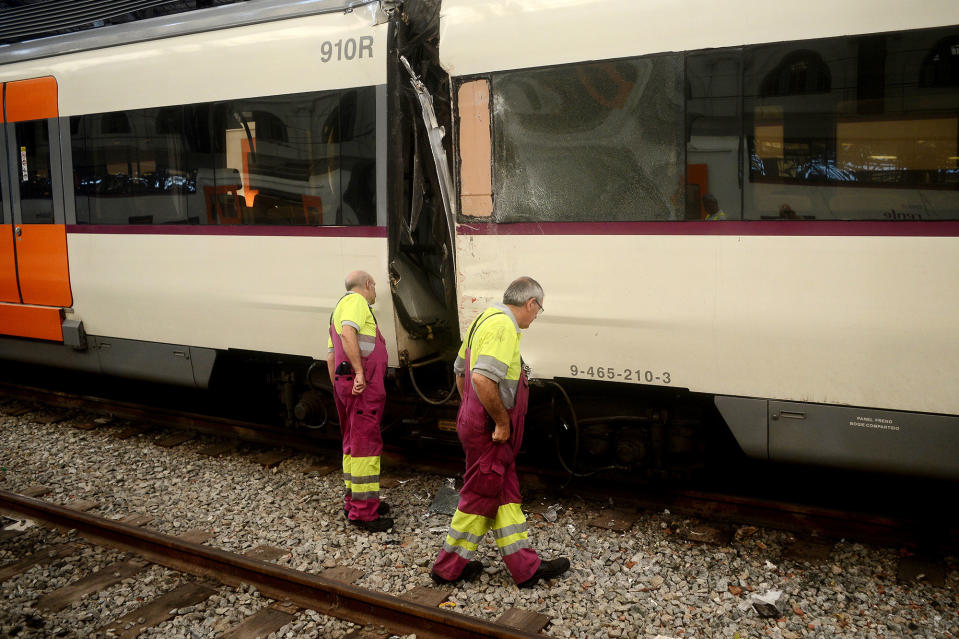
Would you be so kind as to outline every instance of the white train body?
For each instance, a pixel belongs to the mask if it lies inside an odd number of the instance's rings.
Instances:
[[[354,269],[366,269],[380,282],[388,282],[385,198],[386,162],[379,162],[376,179],[380,197],[374,225],[361,227],[176,225],[129,226],[125,223],[136,198],[121,198],[106,202],[98,224],[78,224],[73,197],[63,198],[72,305],[67,305],[65,316],[82,322],[87,335],[222,350],[233,349],[326,358],[327,319],[341,294],[345,274]],[[56,80],[58,114],[65,130],[68,118],[167,106],[364,87],[376,90],[376,117],[380,144],[384,145],[387,23],[376,24],[377,3],[348,12],[314,5],[323,13],[100,48],[0,65],[0,83],[47,76]],[[397,342],[391,297],[383,295],[376,305],[380,325],[389,346],[390,363],[397,366]],[[103,146],[147,144],[159,136],[156,130],[134,131],[104,138]],[[332,49],[327,61],[319,48],[325,41]],[[203,207],[200,189],[188,197]],[[5,228],[12,228],[8,212]]]
[[[119,234],[79,232],[68,234],[72,284],[75,300],[72,316],[82,318],[89,334],[144,341],[191,345],[221,350],[232,349],[303,355],[325,360],[328,332],[327,318],[341,295],[344,275],[354,268],[362,268],[386,281],[386,237],[256,236]],[[376,304],[377,318],[395,366],[397,349],[391,304],[388,295]]]
[[[0,77],[8,96],[0,192],[0,354],[7,358],[206,387],[215,363],[232,352],[324,360],[328,321],[348,270],[367,269],[381,286],[375,310],[393,368],[436,354],[462,331],[517,275],[532,275],[546,287],[545,311],[523,338],[524,358],[537,378],[635,386],[636,394],[661,387],[711,397],[744,452],[757,457],[959,478],[959,339],[953,323],[959,309],[959,6],[951,0],[773,4],[746,0],[732,10],[714,2],[442,0],[438,7],[438,67],[421,58],[411,64],[433,91],[441,126],[428,133],[399,60],[422,41],[399,47],[400,11],[415,12],[420,2],[275,1],[198,12],[182,21],[150,21],[0,49]],[[707,191],[723,206],[725,221],[704,221]],[[33,155],[48,135],[48,176]],[[887,60],[875,72],[857,57]],[[452,184],[432,163],[450,168]]]
[[[550,136],[547,117],[528,126],[546,133],[532,149],[527,138],[504,151],[515,131],[509,117],[532,120],[542,114],[585,119],[580,103],[549,103],[567,87],[537,80],[565,68],[577,69],[573,83],[589,80],[585,69],[606,69],[608,100],[621,85],[602,62],[733,47],[737,57],[746,45],[791,42],[793,49],[805,50],[807,40],[959,25],[959,4],[932,0],[905,6],[891,1],[799,4],[738,3],[735,10],[710,2],[544,2],[519,9],[511,2],[444,1],[441,62],[452,76],[461,122],[476,119],[492,139],[477,143],[475,130],[460,136],[462,207],[479,212],[459,223],[457,236],[458,294],[462,328],[485,306],[498,299],[504,283],[520,273],[538,277],[546,290],[545,311],[524,337],[524,356],[536,376],[667,386],[712,396],[744,449],[758,457],[956,476],[959,337],[952,319],[959,314],[959,207],[954,186],[950,192],[921,188],[884,190],[886,217],[859,217],[876,191],[854,185],[818,189],[774,182],[736,187],[738,136],[692,131],[685,147],[689,163],[708,167],[711,190],[721,203],[740,200],[754,218],[731,214],[728,221],[682,221],[670,212],[647,217],[651,221],[603,221],[600,197],[594,207],[601,210],[593,215],[551,218],[550,188],[562,188],[541,166],[524,174],[526,197],[546,204],[517,215],[516,200],[499,190],[509,180],[496,170],[511,149],[518,165],[534,162],[536,154],[562,159],[562,150],[585,144],[587,134],[603,145],[635,126],[622,119],[616,109],[629,109],[632,94],[604,112],[605,123]],[[855,59],[838,67],[829,60],[834,85],[855,74]],[[895,59],[917,72],[928,51],[911,52]],[[774,222],[778,207],[788,201],[799,216]],[[774,68],[779,57],[754,60],[758,76]],[[598,102],[604,97],[599,81],[586,88]],[[479,108],[464,88],[479,85]],[[954,133],[958,105],[952,100],[949,126]],[[793,100],[807,106],[822,94],[804,95]],[[687,108],[697,78],[687,77]],[[933,413],[940,416],[912,417],[908,412]],[[717,70],[709,82],[726,81]],[[475,199],[492,196],[476,209]]]

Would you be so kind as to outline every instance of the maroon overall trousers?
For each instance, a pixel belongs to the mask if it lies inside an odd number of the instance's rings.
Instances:
[[[466,468],[459,502],[446,541],[433,566],[433,572],[446,579],[454,580],[459,577],[485,533],[492,528],[505,563],[515,582],[520,583],[530,578],[540,566],[540,558],[529,546],[526,522],[521,509],[521,496],[514,458],[521,448],[528,397],[528,383],[525,372],[521,373],[514,407],[508,411],[510,422],[510,439],[503,443],[493,443],[492,438],[494,423],[474,391],[469,367],[470,351],[468,347],[465,354],[467,369],[464,381],[464,392],[457,419],[457,432],[466,456]]]
[[[351,368],[349,374],[334,374],[334,397],[341,426],[344,476],[346,492],[343,504],[350,520],[372,521],[378,518],[380,459],[382,448],[382,439],[380,427],[385,401],[384,377],[387,365],[387,353],[384,339],[377,327],[375,347],[370,355],[361,359],[367,386],[360,395],[353,395],[354,374]],[[349,361],[344,351],[341,337],[331,325],[329,330],[334,348],[334,367]]]

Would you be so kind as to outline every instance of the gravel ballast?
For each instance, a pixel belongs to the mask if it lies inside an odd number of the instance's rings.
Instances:
[[[945,558],[946,586],[895,582],[900,551],[840,541],[825,563],[783,560],[782,549],[793,540],[790,533],[742,526],[727,547],[688,543],[669,533],[687,521],[666,512],[644,513],[625,535],[587,525],[587,518],[599,508],[570,495],[553,523],[530,515],[531,543],[544,556],[568,555],[573,567],[567,575],[525,591],[515,588],[489,536],[477,554],[487,567],[477,581],[452,587],[452,610],[494,621],[509,606],[544,613],[551,621],[544,631],[553,637],[706,638],[764,637],[959,638],[959,570],[955,556]],[[366,572],[355,585],[393,594],[431,583],[428,572],[445,536],[450,516],[427,513],[431,500],[447,479],[436,475],[404,476],[409,470],[384,466],[384,473],[399,476],[402,482],[381,495],[392,505],[396,524],[391,533],[363,534],[344,522],[340,474],[306,475],[309,460],[299,455],[270,470],[252,463],[252,455],[237,453],[211,459],[196,452],[210,442],[198,439],[169,450],[153,446],[154,433],[123,440],[114,439],[115,425],[91,431],[35,423],[29,414],[0,421],[0,488],[16,492],[38,484],[52,489],[43,499],[61,504],[88,498],[100,504],[92,513],[115,518],[138,512],[154,517],[148,527],[172,535],[202,528],[213,533],[207,544],[239,553],[265,543],[291,552],[276,563],[312,573],[343,564]],[[71,533],[35,527],[0,544],[0,565],[11,563],[47,545],[78,542],[82,551],[32,569],[1,584],[0,637],[91,636],[95,630],[193,577],[155,566],[53,614],[34,607],[44,594],[131,555],[92,546]],[[271,601],[251,588],[220,587],[213,597],[142,633],[140,637],[199,639],[218,636]],[[305,610],[272,637],[342,637],[356,626]],[[774,601],[765,618],[752,600],[761,594]]]

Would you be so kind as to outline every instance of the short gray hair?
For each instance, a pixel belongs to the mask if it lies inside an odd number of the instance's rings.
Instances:
[[[533,278],[526,276],[518,278],[511,283],[504,293],[503,300],[504,304],[515,306],[522,306],[531,298],[535,298],[540,305],[543,300],[544,292],[542,286]]]

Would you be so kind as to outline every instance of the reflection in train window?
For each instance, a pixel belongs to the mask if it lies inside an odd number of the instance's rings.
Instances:
[[[127,134],[131,133],[131,127],[129,119],[125,113],[121,112],[104,113],[100,119],[101,133],[105,135],[118,134]]]
[[[741,176],[739,159],[741,155],[741,49],[730,49],[689,54],[686,60],[686,199],[685,220],[704,220],[709,212],[703,202],[705,196],[710,193],[716,200],[718,210],[724,213],[717,219],[736,220],[741,219]]]
[[[951,34],[941,39],[929,50],[924,59],[920,73],[920,85],[924,87],[950,87],[955,88],[959,87],[959,34]]]
[[[874,219],[887,220],[959,218],[959,76],[959,49],[956,28],[748,47],[745,53],[744,108],[747,155],[743,160],[748,180],[743,194],[747,219]]]
[[[674,220],[684,218],[682,55],[662,55],[643,58],[499,73],[492,75],[494,219],[498,222],[556,221]]]
[[[104,224],[165,224],[376,225],[375,93],[373,87],[347,90],[276,96],[71,117],[77,223]]]
[[[202,202],[197,201],[195,181],[197,160],[191,150],[189,138],[174,123],[183,119],[183,107],[169,107],[162,109],[142,109],[123,112],[71,117],[71,129],[78,132],[72,136],[77,219],[79,223],[108,224],[176,224],[199,223],[203,214]]]
[[[214,196],[218,215],[245,223],[277,225],[376,225],[375,192],[376,188],[375,95],[371,87],[350,90],[235,100],[214,105],[215,141],[214,166],[197,180],[209,198]],[[212,176],[216,186],[212,189],[207,176]]]
[[[51,167],[48,120],[33,120],[15,123],[15,137],[18,160],[17,172],[20,188],[20,207],[22,223],[50,224],[54,223],[54,211],[51,174]]]

